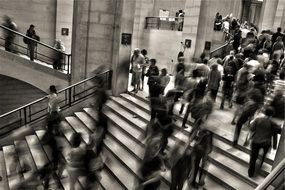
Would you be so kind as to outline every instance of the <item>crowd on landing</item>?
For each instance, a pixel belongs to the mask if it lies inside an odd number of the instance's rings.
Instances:
[[[203,173],[201,169],[199,179],[196,179],[198,167],[201,161],[202,167],[206,164],[207,156],[211,151],[212,133],[201,127],[213,110],[217,95],[221,91],[221,98],[220,109],[224,109],[226,101],[230,109],[236,108],[231,124],[236,126],[232,143],[234,147],[238,146],[239,135],[242,127],[247,126],[249,130],[246,140],[242,145],[246,146],[250,143],[251,150],[248,174],[249,178],[256,175],[256,161],[260,150],[264,149],[259,168],[261,168],[267,153],[271,146],[276,149],[277,143],[277,134],[281,132],[281,128],[272,118],[284,119],[285,101],[285,72],[284,43],[285,37],[280,28],[273,34],[267,31],[262,31],[260,35],[250,30],[242,40],[240,27],[238,24],[234,30],[232,49],[224,58],[217,54],[208,60],[205,54],[202,54],[198,63],[186,63],[182,53],[177,59],[174,89],[164,92],[170,79],[164,67],[160,73],[155,59],[148,59],[145,49],[140,53],[139,49],[135,49],[131,61],[132,84],[134,88],[132,92],[137,93],[144,82],[144,75],[148,76],[149,96],[151,112],[151,119],[148,126],[146,141],[151,145],[150,150],[146,149],[145,159],[142,165],[142,180],[139,185],[145,189],[157,189],[159,185],[159,171],[163,170],[169,160],[176,160],[170,164],[172,173],[172,189],[182,189],[184,182],[188,181],[190,186],[195,187],[203,184]],[[181,128],[187,128],[187,121],[190,114],[195,121],[189,137],[189,143],[184,147],[180,149],[176,147],[176,151],[183,149],[182,154],[166,154],[165,149],[168,137],[173,133],[173,127],[175,119],[173,112],[174,105],[179,102],[181,103],[179,114],[185,113]],[[163,166],[151,168],[152,164]],[[193,149],[188,145],[194,141]],[[161,157],[161,163],[159,164],[158,157]],[[148,151],[154,156],[150,158]],[[145,168],[149,169],[145,175]],[[183,176],[177,177],[178,173]]]

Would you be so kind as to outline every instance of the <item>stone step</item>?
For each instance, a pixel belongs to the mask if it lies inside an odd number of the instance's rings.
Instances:
[[[132,151],[135,155],[135,152],[140,152],[137,155],[141,160],[143,157],[142,151],[145,146],[145,144],[141,143],[141,141],[138,142],[136,138],[133,134],[128,132],[129,131],[128,129],[132,127],[131,125],[127,123],[120,117],[115,114],[110,113],[113,112],[108,110],[104,112],[110,120],[109,125],[109,131],[114,131],[114,128],[119,134],[113,133],[115,132],[109,132],[114,136],[120,137],[119,138],[122,143],[126,143],[124,147],[129,147],[129,151]],[[213,186],[221,188],[221,186],[219,185],[214,181],[210,178],[207,177],[205,180],[205,184],[204,188],[209,189],[211,189]],[[91,115],[96,115],[94,110],[88,108],[83,109]],[[170,178],[170,174],[168,171],[168,177],[167,175],[163,176],[169,185],[171,179]],[[173,147],[175,143],[175,141],[170,139],[169,140],[169,147]],[[127,141],[134,141],[131,143],[127,144],[126,140]],[[141,133],[138,133],[137,136],[141,136]],[[124,116],[128,113],[123,112]],[[117,125],[115,126],[113,128],[113,125]],[[121,131],[123,132],[118,132]]]
[[[237,161],[221,154],[217,154],[221,157],[222,161],[219,161],[221,162],[215,160],[216,152],[214,154],[214,152],[210,154],[211,162],[212,162],[217,165],[222,166],[223,166],[223,169],[225,169],[230,173],[233,175],[237,175],[237,172],[233,169],[232,168],[231,164],[234,163],[234,169],[235,167],[239,172],[241,167],[245,172],[243,172],[243,175],[240,175],[241,180],[245,181],[246,183],[250,184],[254,187],[258,186],[257,185],[257,183],[253,180],[247,177],[246,170],[247,172],[247,166],[245,166]],[[185,142],[187,141],[187,137],[182,133],[178,131],[178,133],[176,130],[176,134],[173,135],[176,136],[176,139],[179,139]],[[119,110],[120,116],[122,117],[127,115],[126,111],[122,111],[124,110],[117,108],[119,107],[116,107],[111,110],[115,112],[117,112],[114,110]],[[116,104],[109,102],[107,104],[108,107],[116,106]],[[120,121],[120,117],[119,116],[115,116],[114,121],[118,122]],[[126,123],[121,123],[117,125],[120,126],[128,126],[128,124]],[[259,181],[263,180],[263,177],[262,176],[258,176],[257,178]],[[169,139],[169,145],[173,144],[174,146],[175,142],[171,142],[171,139]],[[135,126],[137,122],[132,122],[132,125],[130,126]],[[223,159],[226,160],[230,160],[229,163],[225,162],[223,162]],[[147,123],[143,124],[142,122],[141,124],[142,126],[146,126]],[[121,103],[125,106],[126,106],[126,103]],[[138,137],[141,134],[137,134]],[[129,117],[130,120],[133,119]],[[110,115],[108,112],[107,115],[109,114]]]
[[[207,121],[206,122],[205,127],[207,128],[214,133],[214,137],[219,139],[224,142],[231,145],[235,126],[232,126],[230,123],[229,126],[233,129],[229,130],[229,127],[225,128],[220,125],[213,125],[213,121],[217,123],[222,122],[217,120],[216,115],[219,117],[222,113],[218,114],[214,111],[209,117]],[[128,102],[136,106],[140,105],[140,107],[144,107],[143,111],[147,112],[151,112],[148,104],[148,100],[143,101],[139,100],[139,102],[136,97],[140,97],[140,99],[143,99],[142,95],[135,95],[135,97],[131,96],[127,94],[120,95],[125,97],[124,100],[128,99]],[[276,154],[272,153],[274,154],[267,154],[265,161],[266,162],[271,165],[273,164],[274,156]],[[247,133],[246,129],[243,128],[241,132],[240,138],[239,142],[244,142],[246,137]],[[245,147],[245,146],[238,145],[237,148],[248,154],[250,154],[250,148],[249,146]],[[178,127],[181,129],[182,122],[182,118],[180,115],[175,118],[179,119],[176,122]],[[180,130],[185,134],[189,135],[189,129],[185,129],[187,130]],[[188,126],[189,127],[192,123],[191,119],[186,126]],[[127,104],[123,103],[124,107],[128,109]],[[121,101],[117,101],[115,102],[124,103]],[[149,117],[144,118],[147,120],[148,118]],[[145,116],[144,114],[140,116]],[[118,100],[118,98],[115,99]]]
[[[11,190],[17,187],[17,186],[23,179],[23,175],[20,174],[21,168],[14,145],[3,146],[3,151],[5,162],[6,170],[7,175],[8,183],[10,190]]]
[[[9,190],[9,186],[8,181],[6,168],[5,163],[4,155],[3,151],[0,151],[0,175],[2,179],[0,182],[0,189],[6,190],[5,189]]]

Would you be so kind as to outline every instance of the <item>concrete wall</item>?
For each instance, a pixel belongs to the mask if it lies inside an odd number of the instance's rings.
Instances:
[[[73,13],[73,7],[74,3],[73,0],[57,0],[56,13],[56,39],[61,39],[66,49],[66,53],[71,53],[72,29]],[[62,31],[60,30],[63,28],[67,28],[69,29],[69,33],[68,36],[62,35]]]
[[[174,65],[177,61],[177,56],[179,51],[183,51],[182,44],[181,46],[182,38],[182,32],[177,31],[159,30],[149,30],[148,32],[144,33],[144,40],[143,40],[141,48],[143,49],[144,48],[148,50],[148,57],[151,58],[155,58],[157,61],[157,65],[159,69],[166,68],[168,68],[167,69],[169,73],[173,73],[173,68],[174,70],[173,63]]]
[[[53,69],[36,63],[31,61],[9,52],[3,51],[5,50],[0,49],[0,74],[2,75],[9,76],[16,79],[23,81],[32,85],[45,92],[48,92],[49,86],[53,84],[54,85],[58,86],[58,89],[61,89],[69,85],[69,77],[65,74]]]
[[[34,24],[37,34],[41,37],[41,41],[50,45],[54,44],[55,33],[56,9],[56,0],[41,0],[37,1],[33,0],[0,0],[0,17],[7,15],[14,19],[14,20],[17,25],[20,32],[25,34],[27,29],[28,29],[30,24]],[[22,45],[24,43],[21,41]],[[2,18],[1,22],[2,24]]]

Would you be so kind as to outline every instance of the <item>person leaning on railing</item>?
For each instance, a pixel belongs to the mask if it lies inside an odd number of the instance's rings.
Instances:
[[[26,38],[24,38],[24,42],[28,45],[30,60],[33,61],[34,59],[34,53],[36,45],[37,45],[36,42],[33,41]],[[31,24],[29,29],[27,30],[26,35],[27,36],[34,39],[38,41],[40,40],[40,37],[36,34],[35,30],[35,26],[32,24]]]

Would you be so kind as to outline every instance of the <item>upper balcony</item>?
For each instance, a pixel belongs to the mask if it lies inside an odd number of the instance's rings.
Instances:
[[[182,31],[183,31],[183,29],[184,17],[146,17],[145,28],[146,29],[156,29],[161,30],[159,29],[165,30]]]

